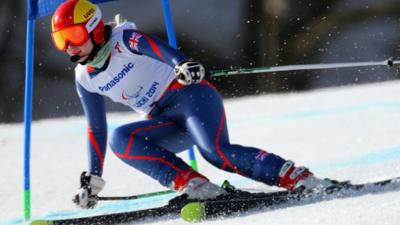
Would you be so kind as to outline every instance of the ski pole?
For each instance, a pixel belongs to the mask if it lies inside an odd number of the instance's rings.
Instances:
[[[107,196],[96,196],[96,199],[102,201],[122,200],[131,200],[144,198],[158,196],[174,193],[176,192],[171,190],[170,190],[166,190],[164,191],[152,192],[143,194],[128,196],[111,196],[113,197]]]
[[[276,66],[266,67],[246,68],[242,68],[230,70],[220,70],[210,71],[209,74],[212,77],[226,76],[242,74],[248,74],[267,73],[289,71],[308,70],[329,69],[344,68],[357,67],[380,66],[386,66],[391,67],[394,65],[400,64],[400,60],[394,60],[391,58],[383,61],[358,62],[335,63],[321,64],[314,64],[292,65]]]

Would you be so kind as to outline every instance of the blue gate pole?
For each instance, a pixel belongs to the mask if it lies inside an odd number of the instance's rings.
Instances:
[[[35,20],[29,18],[27,21],[26,51],[25,68],[25,92],[24,115],[24,123],[25,127],[24,134],[24,220],[29,221],[31,217],[31,201],[30,178],[30,149],[31,131],[32,109],[32,98],[33,76],[33,68],[34,46],[34,38]]]
[[[162,1],[163,11],[164,18],[166,27],[169,44],[171,46],[175,48],[177,48],[177,42],[175,34],[175,30],[172,18],[169,2],[169,0],[160,0]]]
[[[169,45],[173,47],[173,48],[177,48],[177,42],[175,34],[175,31],[170,9],[169,0],[161,0],[163,11],[164,19],[166,27]],[[194,150],[194,146],[189,149],[189,158],[190,164],[193,169],[198,170],[197,162],[195,156]]]

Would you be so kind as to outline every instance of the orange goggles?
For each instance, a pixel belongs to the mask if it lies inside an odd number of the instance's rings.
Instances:
[[[51,32],[51,36],[54,44],[57,49],[61,51],[65,51],[68,47],[69,44],[76,46],[78,46],[82,45],[87,41],[89,40],[90,36],[84,24],[77,24],[55,32]]]

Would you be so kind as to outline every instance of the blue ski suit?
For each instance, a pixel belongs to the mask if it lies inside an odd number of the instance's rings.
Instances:
[[[104,68],[96,68],[80,65],[75,69],[77,90],[81,100],[88,123],[89,169],[91,174],[102,176],[107,142],[107,130],[106,111],[104,103],[104,96],[109,96],[113,101],[128,105],[136,111],[145,115],[147,120],[125,124],[115,129],[110,136],[109,145],[116,156],[129,165],[153,178],[165,187],[171,187],[174,181],[191,170],[190,166],[175,154],[196,145],[201,155],[209,162],[216,167],[229,172],[233,172],[270,185],[278,185],[280,169],[286,161],[278,156],[260,149],[233,144],[230,141],[222,99],[215,87],[205,80],[198,84],[182,85],[175,80],[174,73],[174,67],[181,62],[187,60],[186,56],[159,40],[135,29],[134,24],[125,23],[113,29],[111,40],[112,52]]]

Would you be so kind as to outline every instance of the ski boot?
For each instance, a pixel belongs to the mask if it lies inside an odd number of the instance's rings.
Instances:
[[[282,167],[279,174],[279,182],[278,186],[285,188],[290,191],[300,191],[305,193],[325,191],[339,184],[339,182],[333,180],[327,179],[321,179],[314,176],[307,168],[303,167],[295,167],[293,161],[287,161]]]

